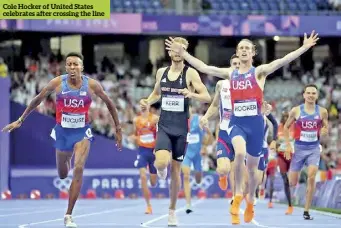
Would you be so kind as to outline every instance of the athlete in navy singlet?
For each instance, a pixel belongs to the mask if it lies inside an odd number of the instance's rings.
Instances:
[[[303,96],[304,98],[304,104],[295,107],[290,111],[288,119],[284,126],[284,135],[287,148],[284,155],[286,159],[290,160],[292,152],[292,147],[290,141],[289,133],[290,125],[295,122],[294,138],[295,138],[293,157],[290,164],[289,179],[290,186],[294,187],[297,185],[300,172],[305,164],[308,168],[307,192],[306,199],[305,208],[303,216],[305,220],[311,220],[312,218],[309,213],[310,206],[313,198],[315,183],[315,178],[318,170],[320,159],[320,136],[324,136],[328,134],[328,111],[324,108],[316,104],[318,97],[318,89],[316,85],[305,85]]]
[[[161,97],[161,110],[156,139],[155,156],[155,165],[159,178],[166,179],[167,175],[167,166],[172,162],[170,194],[171,201],[169,209],[168,226],[177,226],[177,221],[175,213],[176,204],[181,182],[180,174],[181,170],[181,163],[185,157],[186,142],[188,130],[189,108],[190,97],[206,103],[211,102],[211,98],[197,71],[192,68],[185,65],[183,57],[170,50],[169,55],[172,60],[172,66],[161,68],[157,71],[154,89],[150,96],[146,99],[142,99],[139,103],[143,106],[150,105],[157,102]],[[178,43],[183,49],[187,49],[188,45],[188,40],[178,37],[173,40]],[[172,157],[168,156],[171,152]]]
[[[73,209],[80,193],[83,177],[83,172],[90,148],[90,143],[93,139],[89,121],[88,112],[91,102],[91,95],[98,95],[105,103],[113,118],[116,128],[116,133],[115,137],[118,148],[121,149],[122,135],[117,113],[115,105],[106,94],[99,82],[82,74],[83,68],[83,56],[78,53],[69,53],[66,58],[66,70],[67,74],[52,79],[30,103],[24,112],[18,120],[6,126],[2,131],[11,131],[20,127],[23,122],[32,111],[49,95],[53,92],[57,93],[56,104],[56,125],[51,133],[51,137],[55,139],[56,157],[58,173],[61,179],[65,179],[71,167],[71,159],[73,155],[75,156],[72,182],[69,191],[69,201],[67,211],[64,218],[64,225],[69,228],[75,228],[77,227],[72,218]]]
[[[253,203],[257,184],[257,179],[256,172],[263,144],[263,140],[264,130],[263,126],[264,122],[261,111],[261,107],[263,102],[263,93],[265,82],[267,76],[296,59],[316,44],[319,38],[317,34],[313,31],[308,39],[305,33],[303,44],[300,48],[290,53],[284,57],[276,60],[268,64],[264,64],[257,67],[252,66],[253,58],[256,54],[256,48],[252,41],[245,39],[238,43],[236,53],[242,63],[237,71],[230,68],[220,68],[206,65],[205,63],[192,56],[171,37],[165,41],[167,51],[168,49],[184,57],[186,61],[201,72],[210,75],[216,76],[221,78],[230,79],[231,85],[232,114],[230,124],[230,136],[235,152],[235,176],[236,196],[230,210],[232,218],[232,224],[240,224],[240,217],[239,219],[240,208],[243,198],[242,186],[243,178],[243,169],[245,156],[247,156],[247,168],[249,172],[249,196],[247,200],[247,205],[244,214],[244,221],[249,224],[254,217],[254,207]]]

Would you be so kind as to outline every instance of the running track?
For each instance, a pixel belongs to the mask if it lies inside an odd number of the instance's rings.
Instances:
[[[109,200],[80,200],[75,207],[74,219],[79,228],[86,227],[136,228],[139,227],[167,227],[167,216],[169,199],[156,199],[152,200],[154,215],[144,215],[145,204],[142,199],[134,200],[129,199],[121,200]],[[63,227],[63,217],[68,202],[64,200],[10,200],[8,201],[0,201],[0,228],[15,228],[13,227],[25,228],[32,227],[59,228]],[[302,217],[303,210],[300,208],[295,208],[293,215],[288,216],[284,215],[287,206],[275,204],[273,209],[268,209],[265,201],[259,201],[256,207],[256,215],[254,220],[249,224],[241,223],[238,227],[291,228],[298,228],[311,227],[315,228],[324,227],[341,227],[341,216],[333,215],[315,211],[310,211],[314,218],[312,221],[305,221]],[[184,211],[183,207],[185,203],[183,199],[179,200],[177,212],[179,223],[179,227],[195,227],[212,228],[231,227],[229,211],[229,201],[226,199],[216,199],[194,200],[193,205],[194,213],[187,215]],[[240,220],[243,221],[242,215]]]

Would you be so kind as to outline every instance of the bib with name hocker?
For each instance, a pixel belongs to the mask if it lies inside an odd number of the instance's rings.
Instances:
[[[234,115],[238,117],[253,116],[259,115],[258,114],[258,106],[257,101],[250,100],[252,101],[238,101],[234,103]]]

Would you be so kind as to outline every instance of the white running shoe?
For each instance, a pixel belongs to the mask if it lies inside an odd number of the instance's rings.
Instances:
[[[178,223],[175,212],[175,210],[169,210],[168,221],[168,227],[177,227]]]
[[[64,223],[65,227],[70,228],[77,228],[77,226],[74,222],[71,215],[65,215],[64,218]]]
[[[167,176],[167,167],[162,171],[157,170],[157,174],[160,179],[165,180],[166,180]]]

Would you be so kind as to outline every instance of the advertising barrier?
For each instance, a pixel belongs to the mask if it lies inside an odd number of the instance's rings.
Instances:
[[[106,193],[114,196],[114,191],[119,189],[123,191],[126,196],[132,194],[141,195],[141,185],[137,169],[130,169],[126,170],[116,169],[107,170],[85,170],[85,176],[83,179],[82,194],[85,195],[88,189],[93,189],[99,197]],[[32,190],[39,190],[43,197],[49,194],[54,194],[57,198],[60,191],[67,190],[71,183],[71,176],[68,177],[62,180],[57,176],[57,170],[53,169],[47,170],[24,170],[16,169],[11,171],[11,189],[13,197],[17,197],[21,194],[29,195]],[[200,184],[195,183],[195,178],[191,177],[191,182],[192,194],[195,195],[201,189],[205,191],[208,197],[215,195],[224,196],[225,192],[220,189],[217,183],[219,178],[215,173],[204,173],[202,181]],[[156,186],[150,188],[151,192],[153,196],[161,194],[165,197],[169,197],[169,186],[170,178],[166,180],[158,179]]]
[[[320,36],[341,36],[341,16],[309,16],[259,15],[212,15],[190,16],[168,15],[128,14],[118,14],[112,13],[110,20],[18,20],[14,29],[30,31],[45,31],[82,33],[125,34],[149,34],[153,35],[168,34],[212,36],[272,36],[276,35],[281,36],[301,36],[305,33],[309,33],[313,30],[316,30]]]

